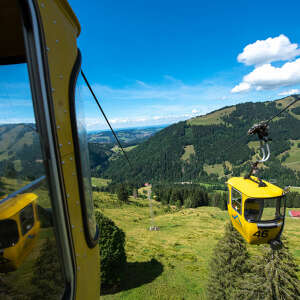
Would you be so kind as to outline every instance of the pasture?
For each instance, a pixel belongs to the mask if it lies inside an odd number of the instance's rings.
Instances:
[[[102,300],[135,299],[206,299],[206,286],[208,278],[209,263],[216,243],[222,237],[225,224],[228,220],[227,211],[222,211],[218,208],[210,207],[201,207],[194,209],[179,209],[172,208],[168,210],[158,202],[152,201],[153,210],[155,215],[154,224],[159,227],[160,231],[148,231],[151,221],[149,217],[149,201],[130,198],[130,204],[116,205],[116,198],[110,200],[106,199],[105,207],[99,209],[116,223],[126,234],[127,267],[124,272],[120,288],[108,294],[100,296]],[[300,266],[300,221],[287,217],[284,233],[288,240],[291,251]],[[248,246],[249,250],[252,255],[252,260],[259,253],[261,246]]]

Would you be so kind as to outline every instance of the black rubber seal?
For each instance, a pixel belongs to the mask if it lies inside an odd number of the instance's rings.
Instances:
[[[90,248],[94,248],[98,244],[99,234],[99,229],[97,224],[96,226],[96,233],[94,237],[90,236],[88,221],[88,215],[86,206],[86,202],[84,190],[84,186],[82,170],[81,158],[80,153],[77,123],[76,119],[75,96],[75,92],[76,84],[81,67],[81,53],[78,48],[78,54],[74,65],[72,71],[70,79],[69,88],[69,95],[70,115],[74,148],[76,161],[77,173],[78,182],[82,212],[83,222],[84,226],[84,230],[87,244]]]

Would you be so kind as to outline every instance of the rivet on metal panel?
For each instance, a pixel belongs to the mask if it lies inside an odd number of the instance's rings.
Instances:
[[[63,75],[60,74],[59,77],[61,80],[63,77]]]
[[[50,48],[48,47],[45,48],[47,49],[45,50],[50,51]]]
[[[70,196],[69,192],[67,195],[67,198],[71,197]]]
[[[41,7],[45,8],[43,7],[45,7],[44,3],[41,3]]]
[[[57,125],[57,128],[60,129],[60,127],[61,126]]]
[[[56,91],[55,90],[55,88],[52,88],[52,92]]]
[[[72,161],[72,159],[74,158],[70,157],[70,161]]]
[[[56,40],[56,43],[60,42],[58,41],[60,40]]]
[[[68,144],[70,145],[71,143],[69,140]]]
[[[63,145],[61,144],[59,144],[60,149]]]
[[[78,267],[78,270],[80,270],[80,267]]]
[[[75,228],[75,225],[70,226],[73,228]]]
[[[64,110],[64,113],[67,113],[67,110]]]
[[[63,164],[66,162],[62,161],[62,165]]]
[[[75,176],[76,175],[75,172],[72,172],[72,176]]]
[[[76,204],[79,205],[79,201],[76,201]]]
[[[53,23],[56,24],[56,20],[53,20]]]

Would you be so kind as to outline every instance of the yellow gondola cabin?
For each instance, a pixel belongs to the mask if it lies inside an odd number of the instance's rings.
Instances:
[[[228,180],[227,183],[229,191],[228,208],[228,212],[233,225],[248,243],[253,244],[259,244],[268,243],[279,239],[284,225],[285,209],[284,190],[268,182],[260,180],[252,175],[251,178],[247,179],[240,177],[233,177]]]
[[[84,87],[81,83],[81,55],[76,43],[81,30],[79,22],[67,0],[2,0],[0,4],[0,42],[0,77],[22,83],[22,104],[16,96],[16,88],[14,84],[5,84],[1,86],[1,93],[8,96],[0,101],[6,104],[1,111],[2,120],[18,119],[17,123],[9,122],[1,125],[3,144],[9,145],[10,155],[0,157],[0,177],[1,194],[10,194],[0,207],[2,227],[0,231],[2,268],[9,259],[11,268],[17,268],[14,272],[0,274],[0,278],[9,288],[4,291],[9,299],[28,299],[33,297],[31,292],[35,291],[41,295],[34,295],[38,299],[50,298],[57,299],[100,299],[100,262],[98,242],[99,229],[95,221],[88,153],[88,146],[84,125],[83,104],[84,100],[81,91]],[[32,250],[31,238],[35,240],[39,226],[35,206],[36,197],[27,193],[29,188],[22,186],[29,180],[34,180],[30,185],[30,192],[34,188],[34,194],[38,196],[45,211],[51,211],[51,226],[39,229],[39,239]],[[52,245],[53,252],[51,259],[57,267],[55,273],[50,276],[45,270],[41,256],[48,245]],[[34,211],[34,225],[32,219],[22,230],[22,213],[31,207]],[[14,201],[21,203],[10,209],[1,207]],[[40,273],[40,279],[36,281],[32,280],[34,274]],[[39,285],[44,279],[49,285]],[[9,164],[13,167],[14,172],[9,172]],[[43,187],[37,188],[38,183],[43,183]],[[15,191],[18,185],[22,190]]]
[[[10,197],[0,200],[0,272],[7,272],[16,270],[23,261],[26,258],[33,248],[40,229],[40,221],[38,220],[37,207],[37,195],[33,193],[26,193],[14,197]]]

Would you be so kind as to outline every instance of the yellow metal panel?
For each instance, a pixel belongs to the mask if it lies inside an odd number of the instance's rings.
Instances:
[[[232,177],[227,181],[227,185],[228,184],[236,189],[248,197],[255,198],[269,198],[281,196],[283,195],[283,190],[280,188],[266,181],[262,181],[266,184],[266,187],[259,187],[257,183],[249,179],[245,179],[242,177]],[[257,177],[252,176],[252,178],[256,181],[258,181]]]
[[[72,236],[73,240],[76,265],[76,299],[99,299],[100,293],[100,279],[99,274],[100,270],[99,251],[98,245],[91,250],[88,246],[84,235],[82,215],[76,169],[76,164],[74,154],[74,146],[72,135],[69,105],[69,83],[71,74],[77,55],[77,48],[76,39],[80,29],[74,19],[74,15],[71,11],[70,7],[66,5],[67,1],[50,1],[38,0],[39,7],[42,18],[46,42],[52,92],[57,130],[64,180]]]
[[[0,204],[0,219],[5,219],[9,218],[17,213],[26,206],[37,199],[37,195],[32,193],[24,193],[26,194],[21,194],[8,200],[3,203]]]

